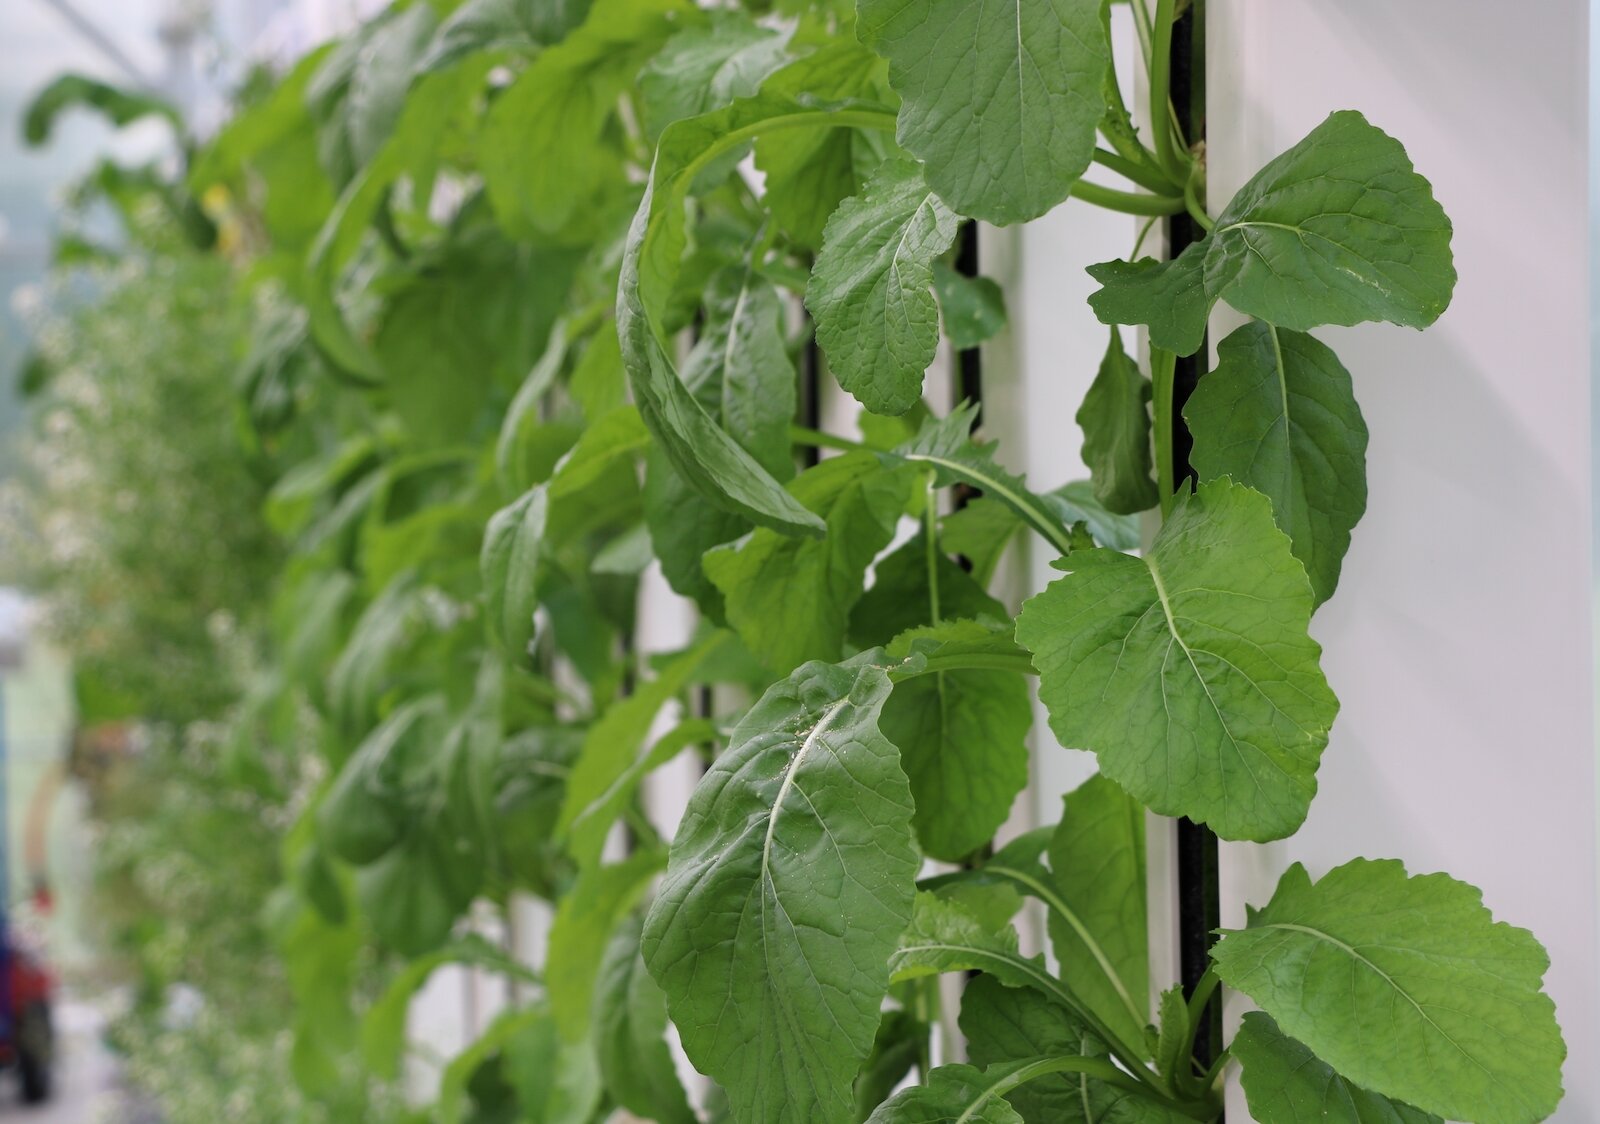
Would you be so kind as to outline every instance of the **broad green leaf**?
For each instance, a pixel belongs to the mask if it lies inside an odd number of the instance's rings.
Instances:
[[[1104,108],[1101,84],[1111,56],[1098,2],[1087,0],[1022,0],[1010,5],[973,4],[958,0],[859,0],[857,35],[889,60],[891,84],[904,100],[899,116],[898,141],[926,165],[927,183],[956,212],[1002,225],[1037,218],[1065,199],[1090,162]]]
[[[968,620],[983,617],[998,619],[1009,617],[1005,607],[946,555],[943,549],[930,550],[926,534],[921,532],[875,564],[873,582],[851,611],[849,633],[851,642],[862,648],[884,645],[908,630],[932,624],[934,596],[937,589],[938,615],[945,621]]]
[[[426,815],[410,824],[401,843],[356,872],[356,895],[361,908],[380,940],[404,956],[415,957],[434,949],[447,938],[457,917],[469,905],[481,882],[481,863],[440,823],[437,815]]]
[[[1019,1116],[1002,1094],[1002,1090],[1009,1091],[1010,1066],[998,1066],[982,1073],[970,1065],[941,1065],[928,1075],[927,1083],[902,1090],[875,1110],[869,1119],[870,1124],[1022,1124]]]
[[[1302,1045],[1284,1034],[1271,1017],[1261,1012],[1248,1012],[1228,1048],[1241,1065],[1241,1081],[1252,1116],[1263,1124],[1443,1124],[1439,1117],[1368,1091],[1346,1080]]]
[[[306,265],[306,300],[312,334],[329,358],[348,373],[375,381],[380,378],[369,346],[348,324],[337,296],[346,268],[359,250],[393,183],[414,168],[434,160],[440,136],[454,118],[468,107],[481,91],[488,63],[481,61],[423,77],[411,90],[383,147],[346,186],[316,237]]]
[[[1152,344],[1187,356],[1199,347],[1211,305],[1222,299],[1240,312],[1294,331],[1379,320],[1422,329],[1433,322],[1448,305],[1456,278],[1450,247],[1452,227],[1426,179],[1416,173],[1402,145],[1354,111],[1339,111],[1257,173],[1234,197],[1205,241],[1190,246],[1175,262],[1108,262],[1088,270],[1105,287],[1089,300],[1104,323],[1149,324]]]
[[[352,919],[340,925],[329,924],[318,912],[289,892],[284,899],[292,908],[272,922],[272,940],[282,961],[289,989],[295,1000],[294,1039],[289,1068],[297,1085],[314,1097],[337,1086],[357,1042],[358,1025],[349,1003],[357,969],[357,960],[366,944],[362,930]]]
[[[795,472],[788,431],[795,409],[795,371],[784,342],[782,300],[771,284],[746,268],[731,267],[716,274],[709,283],[704,308],[707,318],[703,333],[684,365],[683,380],[710,418],[776,480],[788,480]],[[748,519],[705,502],[704,496],[680,476],[660,449],[650,450],[644,496],[646,522],[665,577],[677,592],[693,598],[713,621],[725,619],[721,595],[702,569],[702,557],[712,548],[734,540],[751,529]]]
[[[1277,525],[1289,535],[1295,556],[1304,563],[1319,605],[1333,594],[1352,530],[1366,509],[1365,463],[1367,430],[1353,393],[1350,376],[1331,350],[1311,336],[1257,321],[1237,329],[1218,345],[1218,365],[1200,381],[1183,410],[1195,442],[1190,460],[1203,480],[1226,475],[1269,496]]]
[[[806,292],[806,305],[816,322],[817,338],[839,383],[875,414],[902,414],[921,398],[924,372],[935,356],[939,338],[939,314],[933,291],[932,262],[953,244],[959,219],[927,186],[916,163],[899,159],[882,164],[859,196],[846,200],[828,221]]]
[[[568,780],[556,831],[568,833],[570,851],[581,866],[588,867],[598,863],[607,835],[649,769],[661,764],[653,748],[646,750],[645,743],[661,709],[685,690],[705,663],[731,639],[726,632],[713,632],[665,665],[656,677],[638,686],[629,697],[611,706],[589,731]]]
[[[696,1119],[680,1082],[666,1041],[667,1016],[665,995],[647,971],[639,949],[643,921],[627,919],[618,928],[605,952],[596,986],[594,1018],[597,1054],[605,1088],[617,1102],[640,1118],[664,1124],[695,1124]]]
[[[925,855],[957,862],[988,842],[1008,816],[1015,798],[1027,783],[1029,755],[1026,737],[1033,721],[1029,687],[1024,676],[1008,671],[968,670],[930,673],[898,683],[883,710],[879,727],[899,749],[916,807],[914,822]],[[891,656],[907,655],[916,640],[926,635],[944,642],[987,635],[993,630],[975,621],[956,621],[907,633],[888,648]]]
[[[317,810],[319,837],[338,858],[359,866],[376,860],[401,843],[411,818],[413,784],[441,736],[442,700],[435,696],[416,700],[398,709],[366,737],[342,769]]]
[[[524,378],[503,416],[495,451],[496,476],[502,488],[513,493],[521,493],[547,477],[557,459],[575,442],[577,434],[570,428],[545,423],[540,417],[547,393],[555,383],[569,349],[568,326],[564,320],[554,326],[544,352]],[[561,434],[554,446],[560,450],[552,457],[549,435],[553,432]]]
[[[568,380],[568,392],[587,420],[594,421],[625,405],[627,400],[626,377],[614,324],[607,320],[601,324],[584,349]]]
[[[887,456],[935,469],[940,487],[959,481],[980,489],[984,495],[1011,510],[1025,525],[1039,534],[1059,553],[1066,554],[1074,548],[1071,526],[1075,512],[1054,499],[1031,492],[1022,477],[1007,472],[995,462],[992,447],[965,441],[956,449],[945,448],[942,442],[931,442],[920,438]]]
[[[547,1008],[541,1006],[524,1009],[513,1009],[501,1013],[477,1039],[466,1047],[445,1066],[441,1074],[435,1109],[441,1124],[462,1124],[469,1107],[469,1085],[481,1067],[492,1060],[513,1038],[542,1024],[546,1025],[544,1032],[552,1043],[558,1042]]]
[[[1017,640],[1032,651],[1053,731],[1064,746],[1095,751],[1103,773],[1157,813],[1209,823],[1223,838],[1263,841],[1290,835],[1303,821],[1316,788],[1315,772],[1338,706],[1319,668],[1320,647],[1307,633],[1313,602],[1309,584],[1261,493],[1219,479],[1180,499],[1146,556],[1138,558],[1103,549],[1075,552],[1060,564],[1071,573],[1025,603],[1018,621]]]
[[[1041,957],[1023,957],[1019,951],[1016,931],[1008,926],[998,932],[985,927],[974,914],[962,906],[930,892],[916,893],[910,924],[905,929],[889,961],[893,983],[948,972],[983,971],[1009,987],[1032,988],[1071,1011],[1077,1009],[1070,992],[1047,968]]]
[[[828,533],[824,539],[792,538],[762,527],[737,544],[714,549],[704,557],[704,571],[724,596],[728,622],[756,656],[775,672],[784,673],[810,659],[835,660],[841,656],[851,608],[861,596],[863,576],[875,556],[891,541],[895,525],[908,497],[911,476],[900,469],[884,469],[871,453],[858,452],[826,460],[798,476],[789,487],[798,503],[824,518]]]
[[[753,157],[765,180],[764,204],[781,229],[802,247],[820,248],[826,222],[844,199],[859,192],[867,176],[884,157],[874,143],[883,141],[882,135],[825,127],[812,127],[756,138]],[[885,64],[875,54],[856,43],[830,42],[771,76],[763,86],[764,93],[789,97],[803,96],[833,100],[856,98],[882,101],[888,94]]]
[[[885,1101],[926,1054],[929,1045],[930,1027],[906,1009],[893,1009],[884,1012],[869,1055],[855,1081],[854,1090],[857,1120],[865,1121],[877,1107]]]
[[[638,76],[644,121],[649,136],[656,137],[672,122],[718,109],[739,98],[754,96],[768,76],[787,62],[787,33],[761,26],[743,12],[716,11],[706,26],[688,28],[674,35]]]
[[[1058,903],[1048,913],[1049,932],[1059,963],[1073,966],[1067,975],[1074,993],[1127,1043],[1141,1043],[1148,1020],[1150,992],[1144,809],[1106,777],[1095,775],[1065,797],[1062,817],[1047,846],[1051,870],[1049,884]]]
[[[553,837],[571,768],[584,740],[583,730],[569,727],[533,727],[503,741],[494,767],[493,802],[494,835],[507,878],[514,884],[546,897],[553,897],[558,860]]]
[[[891,685],[870,651],[842,665],[807,664],[770,688],[746,716],[692,797],[674,844],[666,877],[645,925],[645,960],[663,988],[690,1061],[726,1088],[735,1119],[787,1124],[849,1124],[853,1119],[852,1082],[873,1041],[889,979],[887,960],[908,920],[918,860],[912,840],[910,792],[893,745],[878,731],[877,720]]]
[[[1106,1046],[1069,1012],[1032,989],[1007,987],[990,975],[981,975],[967,983],[962,996],[959,1024],[967,1041],[970,1061],[988,1067],[1044,1056],[1074,1055],[1110,1059]],[[1176,1124],[1184,1118],[1118,1087],[1083,1074],[1063,1073],[1041,1076],[1004,1094],[1027,1124]]]
[[[431,42],[438,20],[429,4],[414,4],[368,25],[371,33],[362,35],[342,107],[343,122],[356,168],[364,167],[378,154],[394,130],[411,85],[413,67]]]
[[[494,102],[485,120],[478,159],[491,203],[502,226],[515,237],[584,241],[607,216],[608,204],[627,192],[621,150],[603,134],[639,69],[693,9],[682,0],[596,0],[584,23],[559,43],[542,52]]]
[[[695,601],[708,619],[720,624],[726,620],[721,594],[703,570],[702,557],[713,548],[733,541],[753,529],[748,519],[707,502],[704,494],[682,478],[664,452],[655,445],[646,454],[646,476],[643,494],[644,513],[654,551],[664,576],[674,591]]]
[[[1075,418],[1084,435],[1082,456],[1091,473],[1095,497],[1112,513],[1131,514],[1150,509],[1160,502],[1153,474],[1149,404],[1151,393],[1150,383],[1123,349],[1119,329],[1112,327],[1109,348]]]
[[[448,66],[469,54],[481,51],[503,51],[531,55],[542,46],[557,42],[581,23],[592,5],[592,0],[467,0],[441,24],[416,68],[419,75]]]
[[[504,951],[475,934],[470,934],[409,963],[390,980],[382,995],[367,1011],[362,1021],[361,1038],[364,1060],[378,1076],[391,1080],[398,1079],[404,1051],[407,1020],[413,998],[437,969],[448,964],[460,964],[483,968],[527,982],[537,982],[537,977],[527,968]]]
[[[933,280],[945,333],[952,346],[960,350],[976,347],[996,335],[1006,325],[1006,309],[1002,290],[992,279],[985,277],[967,277],[942,260],[933,264]]]
[[[795,367],[787,351],[783,328],[785,310],[778,289],[747,267],[730,267],[717,273],[708,284],[704,306],[705,330],[685,361],[682,378],[718,424],[776,479],[787,480],[795,474],[788,429],[796,411]]]
[[[520,1112],[515,1118],[519,1124],[591,1124],[604,1094],[595,1049],[589,1040],[574,1042],[562,1039],[552,1019],[540,1019],[521,1028],[503,1043],[500,1070],[515,1091]]]
[[[701,171],[759,134],[828,127],[882,127],[893,118],[884,112],[847,105],[803,104],[785,96],[763,94],[706,115],[677,122],[665,131],[658,146],[650,180],[628,234],[620,272],[616,320],[634,399],[652,433],[684,480],[725,510],[788,534],[821,535],[824,524],[792,498],[753,457],[716,424],[679,377],[668,346],[663,318],[683,268],[688,241],[686,198]]]
[[[641,896],[650,880],[663,868],[666,856],[660,850],[640,851],[615,864],[593,866],[582,870],[573,885],[561,898],[550,933],[546,958],[555,969],[548,973],[546,985],[555,1022],[564,1040],[573,1043],[587,1041],[591,1029],[596,985],[605,951],[615,929]]]
[[[1356,859],[1314,882],[1298,863],[1286,871],[1269,905],[1254,915],[1247,930],[1226,932],[1211,954],[1222,981],[1250,996],[1292,1037],[1350,1082],[1445,1118],[1485,1124],[1530,1124],[1552,1114],[1561,1096],[1561,1062],[1566,1052],[1550,999],[1539,990],[1549,957],[1530,932],[1494,921],[1476,888],[1439,874],[1408,877],[1400,861]]]
[[[541,551],[549,515],[549,501],[547,485],[537,485],[492,517],[485,532],[480,564],[488,619],[492,630],[508,654],[518,659],[526,658],[534,633],[534,614],[537,609]]]

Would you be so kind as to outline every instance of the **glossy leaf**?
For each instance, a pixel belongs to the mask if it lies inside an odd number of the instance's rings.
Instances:
[[[1448,1119],[1485,1124],[1529,1124],[1552,1114],[1561,1095],[1560,1062],[1566,1054],[1550,999],[1539,990],[1549,957],[1529,932],[1493,920],[1477,889],[1442,874],[1409,876],[1398,861],[1356,859],[1314,882],[1298,863],[1285,873],[1270,903],[1252,917],[1249,929],[1227,932],[1212,953],[1222,981],[1250,996],[1290,1035],[1352,1083]]]
[[[1352,110],[1333,113],[1308,136],[1265,166],[1236,194],[1205,241],[1191,245],[1175,262],[1111,262],[1089,268],[1104,288],[1089,299],[1103,323],[1149,324],[1152,345],[1187,356],[1199,348],[1211,305],[1223,299],[1240,312],[1294,331],[1380,320],[1421,329],[1432,323],[1448,305],[1456,278],[1450,248],[1452,227],[1426,179],[1416,173],[1401,144]]]
[[[881,166],[859,196],[845,201],[829,220],[806,293],[806,304],[817,324],[817,338],[839,383],[875,414],[902,414],[921,398],[923,376],[937,349],[940,317],[932,288],[932,262],[953,244],[959,219],[927,186],[916,164],[896,159]]]
[[[1237,329],[1220,343],[1216,368],[1201,379],[1183,410],[1195,442],[1190,460],[1203,480],[1224,476],[1263,492],[1272,502],[1275,522],[1290,537],[1294,555],[1304,563],[1319,604],[1333,594],[1352,529],[1365,511],[1367,495],[1365,468],[1367,429],[1354,396],[1350,376],[1332,351],[1313,337],[1257,321]]]
[[[859,0],[857,32],[862,40],[890,60],[890,82],[903,98],[897,135],[901,144],[926,165],[928,185],[957,212],[1000,225],[1039,217],[1065,198],[1090,161],[1104,107],[1100,86],[1111,56],[1098,2],[1083,0],[1026,0],[1010,5],[971,4],[958,0]]]
[[[1216,480],[1179,500],[1147,555],[1137,558],[1102,549],[1074,552],[1061,565],[1072,572],[1025,603],[1018,622],[1017,639],[1032,651],[1053,730],[1063,745],[1095,751],[1105,774],[1155,812],[1207,822],[1224,838],[1262,841],[1287,836],[1303,822],[1316,787],[1315,772],[1338,706],[1319,669],[1320,647],[1307,633],[1312,606],[1311,589],[1263,495],[1240,485]]]
[[[911,834],[912,799],[895,749],[877,729],[877,718],[889,693],[889,680],[870,652],[843,665],[808,664],[771,688],[746,716],[692,798],[672,850],[669,869],[645,927],[643,955],[664,991],[690,1061],[725,1087],[736,1119],[844,1124],[853,1120],[852,1083],[873,1041],[889,976],[887,960],[909,917],[917,860]]]
[[[1285,1035],[1271,1017],[1259,1011],[1246,1014],[1229,1047],[1241,1068],[1240,1079],[1252,1116],[1263,1124],[1443,1124],[1439,1117],[1368,1091],[1344,1079],[1303,1045]]]

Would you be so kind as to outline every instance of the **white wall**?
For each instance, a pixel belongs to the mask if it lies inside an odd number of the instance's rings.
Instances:
[[[1385,326],[1319,332],[1350,368],[1371,431],[1369,512],[1356,531],[1339,592],[1314,620],[1328,677],[1344,704],[1319,775],[1320,791],[1303,832],[1284,844],[1224,848],[1224,924],[1242,924],[1241,900],[1264,901],[1283,866],[1298,859],[1316,875],[1355,855],[1401,858],[1413,872],[1444,870],[1481,886],[1496,917],[1531,928],[1552,951],[1548,979],[1568,1041],[1567,1098],[1555,1119],[1573,1124],[1600,1119],[1600,1028],[1597,1024],[1596,791],[1589,551],[1591,529],[1587,203],[1588,0],[1534,0],[1519,4],[1373,0],[1209,0],[1209,150],[1213,212],[1263,162],[1304,135],[1335,108],[1355,108],[1401,139],[1454,221],[1459,286],[1451,310],[1426,334]],[[1236,1093],[1229,1120],[1248,1119]],[[1213,338],[1234,325],[1219,315]]]

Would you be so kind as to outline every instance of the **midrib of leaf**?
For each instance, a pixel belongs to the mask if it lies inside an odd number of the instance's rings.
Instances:
[[[770,888],[776,901],[777,891],[770,872],[770,855],[776,829],[788,793],[795,783],[795,777],[801,765],[813,747],[820,742],[823,732],[850,700],[848,696],[832,705],[823,715],[804,741],[790,764],[775,800],[769,819],[762,850],[762,879],[765,886]]]
[[[782,970],[775,970],[770,958],[772,941],[767,913],[768,891],[775,909],[788,916],[771,875],[770,854],[777,825],[788,792],[795,784],[795,776],[812,747],[819,743],[824,730],[850,700],[848,695],[832,705],[817,722],[792,760],[774,802],[763,843],[761,867],[761,915],[762,953],[770,978],[781,978]],[[797,1040],[803,1042],[807,1038],[796,1021],[795,1014],[784,1001],[784,992],[780,989],[775,992],[779,1007]],[[819,1103],[824,1100],[824,1090],[818,1087],[810,1065],[804,1065],[804,1072]],[[818,983],[807,964],[813,983]]]
[[[1173,641],[1182,649],[1196,680],[1200,685],[1240,763],[1257,786],[1258,791],[1265,798],[1266,793],[1240,746],[1238,739],[1233,735],[1225,714],[1212,693],[1209,682],[1200,671],[1191,650],[1181,634],[1155,557],[1151,554],[1142,558],[1149,570]],[[1261,750],[1261,756],[1281,773],[1293,780],[1288,771],[1273,757]],[[1277,708],[1249,676],[1245,676],[1246,681],[1276,710]],[[1163,698],[1165,698],[1165,685],[1163,681]]]
[[[1272,344],[1281,402],[1284,438],[1283,464],[1286,486],[1282,500],[1281,525],[1292,526],[1294,513],[1292,505],[1297,492],[1304,490],[1294,486],[1295,481],[1292,428],[1285,362],[1278,329],[1275,324],[1263,321],[1268,330]]]
[[[1357,948],[1322,930],[1298,923],[1278,922],[1257,926],[1262,930],[1275,930],[1301,933],[1334,946],[1381,978],[1398,994],[1406,999],[1423,1019],[1465,1058],[1491,1078],[1497,1084],[1501,1084],[1486,1066],[1464,1048],[1429,1015],[1425,1008],[1385,971],[1362,954]]]
[[[1325,234],[1296,225],[1259,220],[1242,220],[1219,229],[1218,234],[1234,231],[1243,231],[1249,228],[1279,229],[1295,233],[1303,243],[1307,237],[1316,238],[1359,260],[1368,260],[1361,254]],[[1393,299],[1393,294],[1375,278],[1369,277],[1341,265],[1339,270],[1381,294],[1387,299]],[[1246,247],[1265,262],[1264,256],[1244,237]]]
[[[1138,1026],[1149,1020],[1137,1009],[1126,986],[1101,946],[1077,915],[1058,894],[1046,884],[1023,871],[1011,867],[989,864],[981,869],[1011,879],[1032,891],[1070,925],[1079,938],[1085,944]]]
[[[904,460],[942,467],[991,493],[1022,516],[1040,534],[1064,556],[1072,552],[1072,543],[1057,519],[1031,501],[1031,497],[1018,492],[993,475],[962,461],[927,453],[903,453]]]

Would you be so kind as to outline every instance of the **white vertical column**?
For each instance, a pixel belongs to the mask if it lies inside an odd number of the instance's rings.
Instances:
[[[1567,1097],[1555,1121],[1600,1120],[1600,1028],[1597,1024],[1596,791],[1591,650],[1589,350],[1585,100],[1589,82],[1587,0],[1535,0],[1519,5],[1373,0],[1208,0],[1210,190],[1215,212],[1263,162],[1298,140],[1334,109],[1355,108],[1402,141],[1454,221],[1458,285],[1453,307],[1424,335],[1387,325],[1318,331],[1349,367],[1371,431],[1369,509],[1354,538],[1338,593],[1313,621],[1326,672],[1343,705],[1319,773],[1320,792],[1302,832],[1281,844],[1223,846],[1224,925],[1241,925],[1243,901],[1263,902],[1288,862],[1303,861],[1315,877],[1353,856],[1401,858],[1413,873],[1443,870],[1480,886],[1497,917],[1531,928],[1552,952],[1549,985],[1568,1041]],[[1229,1120],[1249,1119],[1235,1091]]]

